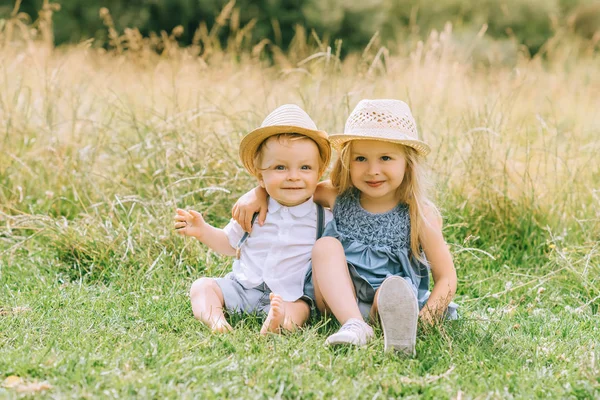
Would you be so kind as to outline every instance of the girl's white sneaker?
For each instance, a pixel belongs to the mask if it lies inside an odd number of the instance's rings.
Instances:
[[[404,278],[397,276],[393,276],[386,279],[382,284],[379,290],[378,299],[378,312],[380,317],[384,338],[384,351],[390,351],[394,350],[400,351],[412,356],[415,356],[416,333],[419,309],[417,300],[410,284]]]
[[[327,338],[325,344],[328,345],[345,345],[349,344],[359,346],[364,346],[373,338],[373,329],[365,322],[361,319],[353,318],[349,318],[342,326],[339,331]]]

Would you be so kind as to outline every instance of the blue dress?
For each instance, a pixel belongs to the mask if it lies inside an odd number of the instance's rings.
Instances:
[[[323,235],[337,238],[343,246],[358,299],[366,303],[372,303],[375,292],[386,278],[393,275],[400,276],[407,280],[412,286],[420,308],[424,306],[430,296],[429,285],[429,267],[416,259],[412,253],[410,242],[410,218],[408,205],[401,203],[388,212],[375,214],[367,211],[360,205],[360,192],[352,187],[338,196],[333,210],[334,218],[326,227]],[[457,304],[451,303],[447,311],[447,317],[454,320],[457,316]]]

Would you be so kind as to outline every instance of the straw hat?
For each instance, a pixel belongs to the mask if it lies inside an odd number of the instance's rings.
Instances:
[[[407,104],[399,100],[385,99],[370,100],[366,99],[360,101],[348,117],[343,134],[334,134],[329,136],[331,144],[339,151],[345,143],[351,140],[377,140],[401,144],[414,148],[420,155],[425,156],[430,152],[429,145],[419,140],[415,121]]]
[[[262,123],[260,128],[254,130],[249,133],[242,139],[239,149],[239,156],[246,170],[256,177],[258,174],[254,164],[254,158],[258,148],[262,142],[274,135],[285,133],[295,133],[304,135],[315,141],[319,149],[320,157],[324,162],[318,174],[322,175],[327,168],[331,157],[331,147],[329,142],[327,133],[318,129],[313,121],[306,112],[296,105],[292,104],[287,104],[279,107],[269,114]]]

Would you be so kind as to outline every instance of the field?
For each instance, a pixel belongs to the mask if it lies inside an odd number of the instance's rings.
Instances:
[[[268,62],[256,52],[218,48],[202,59],[166,40],[162,56],[141,46],[137,51],[97,50],[88,43],[55,49],[40,41],[2,42],[0,53],[0,397],[43,396],[55,398],[439,398],[566,398],[591,399],[600,397],[600,171],[599,58],[580,43],[552,41],[533,59],[516,52],[510,60],[482,35],[466,41],[456,37],[449,26],[424,42],[410,41],[395,49],[368,48],[341,61],[325,44],[308,46],[307,39]],[[172,220],[176,206],[200,210],[213,225],[224,226],[236,199],[256,184],[237,160],[237,145],[273,108],[289,102],[301,105],[324,131],[341,132],[346,116],[361,98],[401,98],[410,104],[422,136],[433,148],[429,159],[434,198],[444,214],[444,232],[460,277],[457,297],[462,319],[419,332],[416,359],[384,353],[381,335],[365,349],[325,349],[324,338],[339,327],[330,319],[316,320],[302,332],[258,338],[259,318],[235,319],[235,333],[214,336],[191,316],[188,288],[197,277],[224,275],[231,261],[173,233]]]

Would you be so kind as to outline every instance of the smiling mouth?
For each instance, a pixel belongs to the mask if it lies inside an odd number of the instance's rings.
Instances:
[[[372,187],[378,187],[384,183],[386,181],[366,181],[367,184]]]

